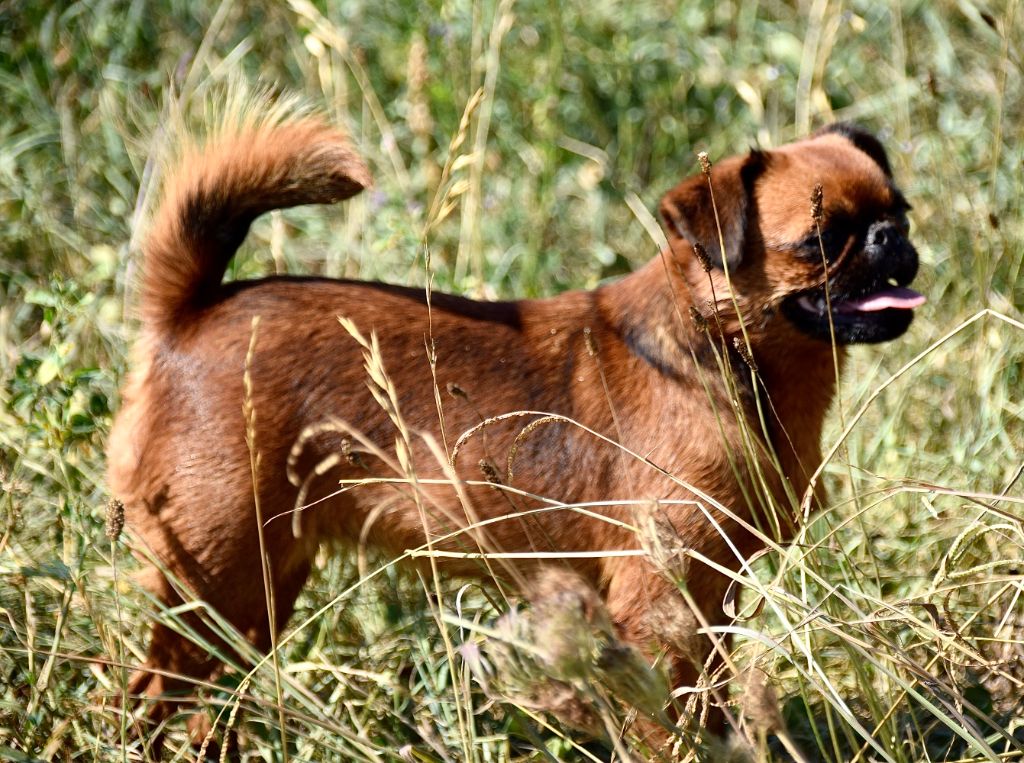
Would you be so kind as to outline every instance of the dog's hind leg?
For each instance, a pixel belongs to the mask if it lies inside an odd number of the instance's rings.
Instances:
[[[240,634],[233,637],[211,626],[210,616],[193,611],[178,615],[178,624],[154,623],[146,662],[132,677],[128,691],[135,699],[152,701],[146,714],[151,730],[188,704],[197,704],[197,691],[217,673],[222,663],[221,655],[246,670],[252,665],[251,650],[237,642],[243,637],[257,652],[266,653],[273,643],[259,552],[239,553],[218,557],[217,586],[195,591],[197,596]],[[292,546],[291,553],[277,553],[284,545],[271,543],[269,547],[275,629],[279,632],[292,613],[296,599],[308,576],[311,566],[311,554]],[[193,745],[200,745],[212,727],[206,714],[201,711],[188,721]],[[164,580],[156,593],[167,607],[182,604],[182,597]],[[225,712],[217,724],[222,730],[228,716]]]

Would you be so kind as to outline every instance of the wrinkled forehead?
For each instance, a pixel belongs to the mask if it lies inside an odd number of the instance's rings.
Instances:
[[[813,228],[811,198],[814,187],[820,183],[823,190],[824,225],[828,226],[829,218],[870,219],[883,216],[902,203],[902,198],[881,166],[845,138],[836,134],[827,134],[812,139],[787,145],[770,152],[770,160],[755,189],[766,244],[799,241]]]

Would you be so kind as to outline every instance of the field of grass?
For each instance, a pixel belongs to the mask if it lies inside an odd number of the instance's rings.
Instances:
[[[142,230],[155,190],[154,168],[171,102],[202,118],[197,106],[233,78],[298,92],[348,127],[376,177],[375,189],[343,206],[278,212],[258,222],[231,269],[237,279],[281,270],[424,284],[424,232],[452,142],[474,93],[484,97],[469,114],[450,215],[426,235],[435,288],[480,297],[543,296],[629,272],[658,251],[629,201],[654,211],[661,193],[696,169],[696,151],[715,157],[786,142],[834,119],[856,120],[881,136],[907,198],[922,269],[916,285],[930,298],[907,335],[892,345],[856,348],[826,443],[838,443],[845,422],[851,431],[825,467],[830,499],[791,546],[762,556],[747,575],[734,657],[749,678],[733,680],[731,709],[742,729],[727,746],[682,738],[675,755],[681,760],[944,761],[1024,760],[1024,79],[1024,10],[1019,2],[766,0],[591,2],[292,0],[282,3],[116,0],[47,3],[0,1],[0,760],[143,760],[150,754],[129,736],[116,707],[126,667],[141,662],[154,605],[134,583],[129,535],[107,536],[104,444],[127,365]],[[281,655],[282,690],[268,664],[240,684],[238,674],[197,689],[207,713],[228,715],[240,696],[243,753],[255,760],[623,760],[626,750],[593,742],[511,694],[486,689],[446,644],[479,643],[503,609],[459,580],[443,580],[439,602],[432,584],[391,566],[365,578],[349,556],[326,557],[300,601]],[[164,756],[192,760],[182,723],[174,723]]]

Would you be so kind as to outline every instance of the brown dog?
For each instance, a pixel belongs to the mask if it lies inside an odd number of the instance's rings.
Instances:
[[[696,561],[688,566],[686,585],[706,624],[721,624],[727,578],[713,566],[734,569],[769,537],[784,539],[793,532],[797,506],[819,461],[822,424],[836,388],[832,338],[841,364],[844,344],[890,340],[904,333],[923,298],[906,288],[917,271],[917,254],[907,238],[906,205],[878,140],[856,128],[838,124],[800,142],[723,161],[672,189],[660,205],[671,248],[616,284],[541,300],[487,303],[378,283],[283,277],[221,284],[225,269],[255,217],[271,209],[345,199],[369,184],[368,172],[339,133],[309,117],[238,125],[183,158],[170,175],[145,251],[142,337],[109,447],[109,482],[138,538],[194,596],[207,601],[263,651],[287,620],[321,542],[332,539],[367,540],[395,554],[429,544],[434,551],[559,552],[600,591],[621,636],[650,654],[668,653],[677,685],[693,684],[700,667],[657,628],[650,613],[679,592],[645,557],[572,555],[640,547],[633,526],[639,501],[652,501]],[[162,624],[153,627],[148,661],[131,690],[153,697],[189,688],[184,677],[205,678],[217,667],[214,657]],[[456,574],[495,575],[523,583],[524,566],[454,557],[441,563]],[[391,388],[379,375],[368,390],[363,348],[338,318],[346,317],[365,338],[375,333]],[[267,619],[255,499],[259,500],[276,612]],[[169,605],[182,600],[173,584],[158,575],[157,595]],[[812,191],[821,184],[821,212],[812,216]],[[585,512],[562,506],[605,501]]]

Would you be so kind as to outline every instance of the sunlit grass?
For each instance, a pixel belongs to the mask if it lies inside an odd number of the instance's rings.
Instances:
[[[69,5],[9,4],[0,9],[0,573],[0,759],[145,759],[145,748],[119,746],[132,724],[114,707],[129,667],[143,660],[148,620],[185,624],[178,611],[161,612],[133,583],[128,537],[106,538],[103,443],[125,367],[138,262],[137,234],[159,179],[153,175],[168,98],[195,105],[234,76],[301,92],[349,128],[377,178],[374,189],[339,208],[290,210],[259,221],[233,265],[232,278],[284,271],[424,284],[427,251],[435,288],[484,297],[538,296],[595,284],[637,266],[658,253],[644,210],[680,177],[697,171],[697,150],[716,158],[760,144],[770,148],[833,119],[856,119],[880,134],[909,200],[928,304],[899,343],[854,349],[842,392],[847,434],[821,473],[830,497],[791,546],[769,552],[735,575],[742,590],[734,659],[741,671],[755,665],[773,692],[732,690],[730,711],[745,731],[729,750],[688,736],[677,752],[719,761],[729,754],[784,760],[792,747],[811,760],[1013,760],[1021,754],[1024,683],[1024,397],[1022,162],[1024,158],[1024,11],[1012,0],[983,9],[963,3],[735,3],[455,4],[429,8],[400,3],[166,4],[117,1]],[[279,682],[269,661],[196,688],[202,711],[242,730],[247,755],[280,760],[282,717],[293,759],[587,760],[625,753],[594,744],[539,708],[483,685],[458,650],[500,632],[511,605],[494,591],[444,577],[421,579],[391,559],[354,554],[324,557],[281,641]],[[612,676],[588,694],[604,731],[623,717]],[[244,644],[213,612],[204,615],[215,633]],[[177,722],[168,747],[192,759]],[[837,415],[824,438],[829,448],[845,433]],[[542,659],[528,663],[539,686],[549,680]]]

